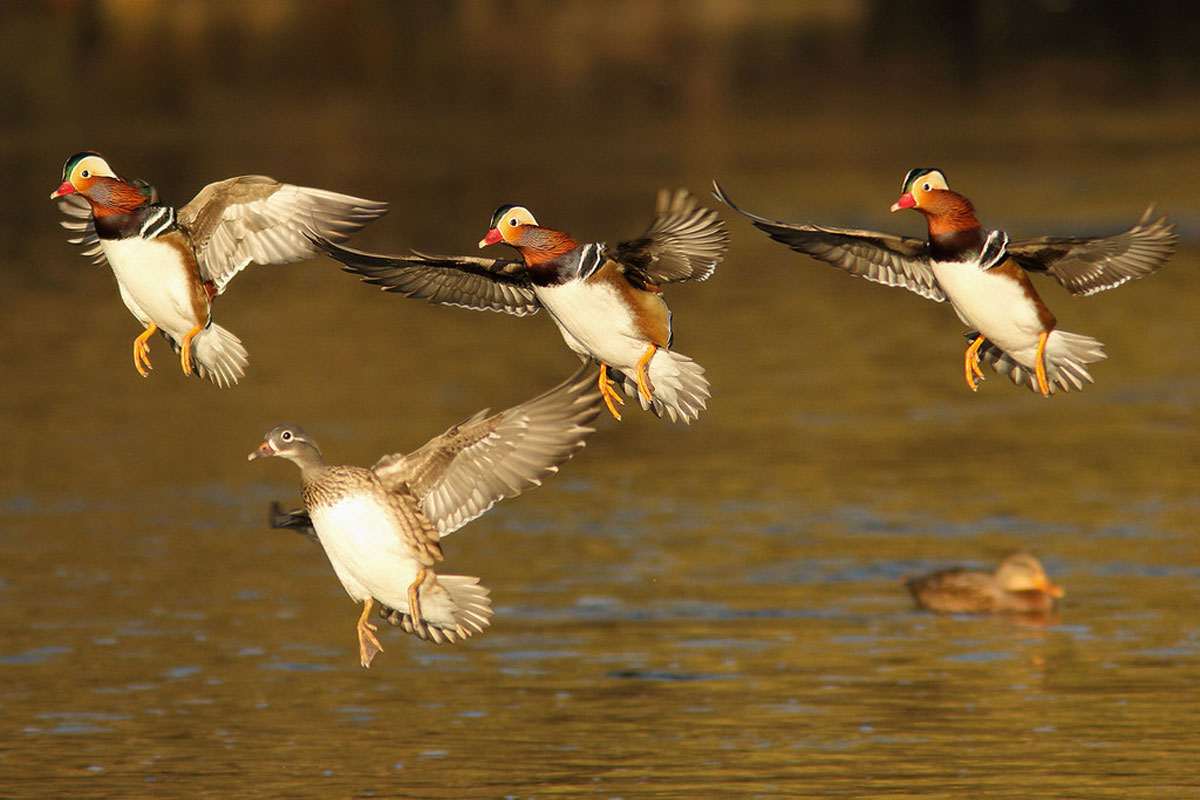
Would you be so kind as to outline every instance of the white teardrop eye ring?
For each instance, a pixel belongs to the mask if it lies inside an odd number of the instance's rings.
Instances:
[[[292,433],[290,431],[286,431],[281,434],[281,439],[286,442],[291,441],[293,437]]]

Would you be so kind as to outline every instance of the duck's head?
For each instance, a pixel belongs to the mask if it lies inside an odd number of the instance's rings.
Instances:
[[[95,188],[106,180],[120,180],[103,157],[93,151],[84,151],[73,155],[66,160],[62,173],[62,184],[49,196],[54,199],[71,194],[78,193],[89,196]]]
[[[296,425],[283,424],[275,427],[266,434],[257,448],[248,455],[248,461],[278,456],[294,462],[304,467],[309,464],[319,464],[321,460],[321,452],[313,439]]]
[[[914,209],[927,214],[939,214],[947,204],[947,202],[962,197],[951,191],[943,173],[938,168],[922,167],[910,170],[904,178],[900,197],[891,207],[892,213],[904,209]]]
[[[526,242],[530,230],[538,227],[538,223],[530,211],[521,205],[506,204],[498,207],[492,216],[487,232],[478,244],[481,249],[490,245],[505,243],[515,247],[523,246]]]
[[[67,195],[77,194],[87,200],[95,216],[104,216],[129,213],[148,202],[155,202],[156,195],[150,186],[141,182],[128,183],[116,175],[104,158],[95,152],[85,151],[72,156],[65,162],[60,186],[50,195],[51,199],[57,199]]]
[[[1065,590],[1049,581],[1039,560],[1029,553],[1017,553],[1007,558],[1001,563],[996,572],[997,580],[1005,591],[1014,592],[1038,591],[1058,599],[1065,595]]]

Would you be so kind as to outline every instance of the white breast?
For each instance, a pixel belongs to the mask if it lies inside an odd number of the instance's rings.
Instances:
[[[197,319],[192,303],[192,288],[189,282],[189,267],[184,261],[181,253],[171,245],[158,239],[147,240],[136,237],[117,240],[101,240],[103,251],[118,281],[123,299],[127,307],[142,323],[153,322],[179,340],[195,327],[206,323],[208,319]]]
[[[574,351],[623,370],[632,370],[648,345],[637,331],[630,311],[617,290],[602,282],[571,281],[558,286],[535,287],[535,292],[558,326],[566,343]]]
[[[331,505],[312,509],[311,518],[319,539],[335,571],[349,595],[358,602],[373,597],[398,610],[407,611],[407,589],[416,576],[420,563],[409,553],[397,521],[387,508],[368,495],[350,495]]]
[[[936,278],[964,322],[978,330],[999,347],[1023,363],[1032,364],[1039,334],[1044,330],[1035,305],[1025,293],[1021,285],[1002,273],[982,270],[975,263],[933,262],[932,268]]]

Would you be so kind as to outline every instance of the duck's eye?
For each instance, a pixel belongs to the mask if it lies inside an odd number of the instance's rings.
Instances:
[[[90,177],[90,171],[86,169],[83,169],[80,174],[81,178],[82,178],[86,179]]]
[[[927,182],[923,184],[923,191],[927,192],[931,190],[931,184]]]
[[[292,432],[288,431],[284,431],[281,435],[281,439],[285,442],[289,442],[293,440],[293,436]]]
[[[518,220],[515,218],[511,218],[508,224],[512,227],[517,227],[518,225]]]

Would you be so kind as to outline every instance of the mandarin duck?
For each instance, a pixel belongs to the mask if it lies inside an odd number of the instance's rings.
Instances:
[[[386,212],[386,204],[322,190],[280,183],[265,176],[239,176],[207,185],[186,205],[178,209],[159,202],[157,192],[146,182],[121,180],[98,153],[84,152],[71,156],[64,165],[61,186],[50,195],[70,219],[61,223],[96,264],[108,263],[113,270],[123,302],[145,329],[133,342],[133,363],[144,378],[151,368],[148,339],[158,330],[178,354],[184,375],[198,374],[224,388],[234,385],[244,373],[248,356],[238,337],[212,322],[213,299],[224,291],[232,278],[249,264],[282,264],[306,259],[316,252],[303,232],[314,227],[331,239],[343,240]]]
[[[973,392],[982,378],[981,362],[1047,398],[1057,390],[1079,390],[1093,380],[1085,365],[1105,359],[1102,343],[1090,337],[1059,330],[1055,317],[1042,300],[1027,273],[1048,273],[1074,295],[1091,295],[1156,272],[1172,254],[1177,240],[1173,225],[1148,208],[1137,225],[1122,233],[1100,238],[1040,238],[1012,243],[1003,231],[984,231],[968,198],[950,189],[941,170],[917,167],[905,175],[900,196],[890,210],[915,209],[924,215],[928,230],[927,240],[862,230],[776,222],[742,210],[713,182],[716,196],[778,242],[871,281],[905,288],[938,303],[948,299],[961,320],[971,328],[964,357],[964,379]]]
[[[293,531],[320,546],[320,541],[307,511],[302,507],[287,510],[277,501],[273,501],[268,508],[268,528]],[[394,626],[400,626],[410,633],[416,634],[411,618],[405,613],[387,606],[377,601],[378,605],[378,616]],[[453,641],[447,637],[441,641]]]
[[[546,308],[569,348],[584,359],[599,362],[598,386],[609,412],[619,421],[624,400],[614,387],[614,378],[629,396],[637,396],[642,408],[689,424],[698,417],[711,393],[701,365],[672,349],[672,316],[659,287],[668,282],[708,279],[724,256],[729,238],[717,212],[701,207],[687,191],[659,192],[654,220],[641,237],[610,247],[603,243],[579,243],[567,233],[540,226],[529,209],[508,203],[497,208],[479,247],[505,243],[519,252],[520,260],[424,255],[376,255],[342,246],[314,233],[313,243],[364,281],[388,291],[441,304],[527,316]]]
[[[484,631],[492,615],[489,593],[475,577],[436,574],[433,568],[443,557],[441,539],[483,514],[500,500],[517,495],[551,475],[582,446],[602,405],[590,367],[585,366],[563,383],[535,398],[495,415],[483,410],[410,453],[385,455],[370,468],[327,465],[315,441],[296,425],[275,426],[248,458],[283,457],[300,467],[303,508],[288,512],[272,506],[271,525],[314,533],[351,600],[364,604],[356,626],[361,664],[366,669],[382,647],[368,618],[375,603],[381,603],[380,616],[424,640],[452,643]]]
[[[1039,560],[1031,554],[1022,552],[1007,557],[993,573],[974,571],[958,568],[943,570],[905,581],[918,607],[941,613],[1012,613],[1043,614],[1052,611],[1056,601],[1066,594],[1062,588],[1050,582]]]

